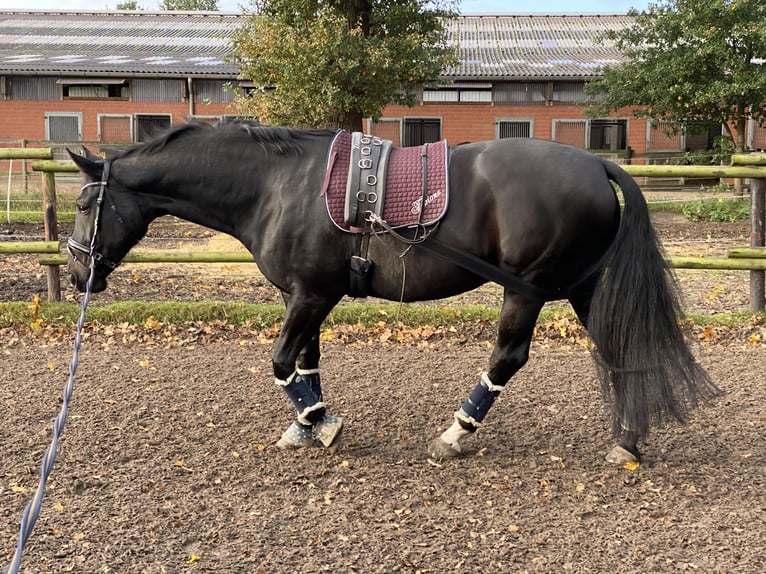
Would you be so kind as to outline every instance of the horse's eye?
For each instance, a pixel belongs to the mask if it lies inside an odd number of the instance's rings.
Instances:
[[[77,204],[77,209],[78,213],[84,214],[88,212],[89,210],[89,206],[87,205]]]

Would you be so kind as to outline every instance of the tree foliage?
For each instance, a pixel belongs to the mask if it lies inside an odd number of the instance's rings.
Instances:
[[[748,117],[762,123],[766,118],[766,5],[763,0],[666,0],[650,5],[647,11],[639,13],[633,10],[634,24],[626,29],[611,32],[608,36],[626,57],[625,63],[604,68],[602,80],[593,83],[588,88],[591,93],[605,93],[604,102],[590,110],[590,115],[603,116],[614,110],[630,106],[642,106],[634,110],[634,116],[676,122],[678,126],[704,129],[723,124],[739,150],[743,149]]]
[[[336,126],[359,131],[363,117],[379,118],[384,106],[394,102],[414,106],[416,87],[436,81],[446,66],[454,62],[454,49],[446,44],[445,19],[455,14],[450,0],[253,0],[254,9],[234,38],[234,49],[242,78],[253,82],[257,88],[237,98],[239,111],[271,124],[307,127]]]
[[[161,0],[160,5],[160,10],[171,11],[218,11],[217,0]]]
[[[134,10],[136,11],[145,9],[141,6],[140,6],[136,0],[125,0],[121,2],[118,2],[116,6],[116,10]]]

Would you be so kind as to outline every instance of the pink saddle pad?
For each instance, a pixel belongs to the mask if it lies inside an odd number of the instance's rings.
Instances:
[[[427,188],[423,202],[423,182],[422,147],[392,148],[386,170],[386,185],[381,218],[392,227],[404,227],[418,224],[431,225],[439,221],[446,211],[448,203],[448,147],[446,139],[426,145]],[[352,135],[340,130],[330,145],[327,170],[323,190],[329,216],[338,228],[351,232],[370,232],[369,228],[352,227],[344,219],[347,185],[350,173],[351,143]]]

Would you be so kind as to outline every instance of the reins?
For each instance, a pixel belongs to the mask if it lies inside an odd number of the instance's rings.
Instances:
[[[85,184],[80,191],[89,187],[100,186],[94,229],[89,248],[78,242],[68,239],[68,246],[78,251],[87,253],[90,257],[89,274],[78,320],[76,326],[76,334],[73,344],[73,356],[69,363],[69,377],[64,387],[61,408],[53,423],[52,439],[43,456],[40,473],[40,478],[36,492],[25,508],[20,525],[18,542],[11,562],[4,574],[18,574],[25,545],[31,534],[40,512],[46,484],[53,468],[57,452],[59,438],[63,432],[66,421],[69,405],[74,389],[74,378],[79,362],[79,355],[86,312],[90,299],[96,263],[109,264],[113,263],[103,258],[98,259],[95,248],[101,204],[105,194],[109,170],[109,162],[105,162],[104,173],[101,181]]]

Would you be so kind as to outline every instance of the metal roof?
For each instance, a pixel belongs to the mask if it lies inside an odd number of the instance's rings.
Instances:
[[[612,43],[603,37],[607,31],[625,28],[634,21],[626,15],[501,15],[497,16],[464,16],[447,23],[450,40],[458,45],[459,62],[455,69],[445,71],[445,76],[457,78],[495,79],[504,78],[523,79],[566,78],[586,78],[600,75],[599,68],[621,62],[624,58]]]
[[[136,11],[87,12],[17,11],[0,10],[0,74],[24,74],[87,75],[237,77],[237,66],[226,58],[231,52],[230,40],[236,28],[243,24],[245,16],[237,13],[214,12]],[[464,15],[447,23],[450,43],[459,44],[459,62],[455,67],[444,71],[445,78],[468,80],[510,79],[585,78],[597,76],[599,67],[621,61],[621,55],[611,43],[601,43],[600,38],[606,31],[627,27],[633,20],[627,15]]]
[[[242,15],[230,13],[192,12],[62,12],[20,12],[0,11],[0,73],[87,75],[177,75],[237,77],[237,67],[225,59],[231,51],[230,39],[234,31],[242,22]]]

